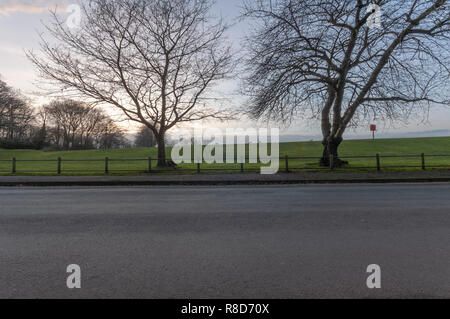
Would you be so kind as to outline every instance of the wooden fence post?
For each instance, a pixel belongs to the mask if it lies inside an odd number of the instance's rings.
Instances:
[[[150,156],[148,159],[148,172],[149,174],[152,170],[152,159]]]
[[[285,157],[285,167],[286,173],[289,173],[289,159],[287,154]]]
[[[12,174],[16,174],[16,158],[13,158],[12,161]]]
[[[60,175],[61,173],[61,164],[62,160],[61,157],[58,157],[57,162],[57,174]]]
[[[200,163],[197,163],[197,173],[200,174],[201,172],[201,170]]]
[[[242,163],[240,164],[241,168],[241,173],[244,173],[244,163]]]
[[[331,154],[330,153],[329,159],[330,165],[330,169],[333,170],[334,168],[334,156]]]
[[[109,172],[109,158],[107,157],[105,157],[105,174],[108,174]]]
[[[381,171],[380,155],[377,153],[376,156],[377,167],[377,171]]]
[[[422,169],[425,170],[426,170],[425,155],[423,152],[421,155]]]

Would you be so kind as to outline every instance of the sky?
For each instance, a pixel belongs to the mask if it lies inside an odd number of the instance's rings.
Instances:
[[[37,107],[45,101],[37,95],[38,89],[35,85],[39,80],[33,67],[26,57],[24,51],[30,49],[39,50],[39,33],[44,31],[42,23],[49,20],[49,9],[54,9],[57,5],[59,13],[69,15],[66,11],[67,6],[76,2],[78,0],[0,0],[0,75],[9,85],[21,90],[21,92],[33,99],[34,106]],[[383,137],[446,136],[450,135],[450,108],[439,107],[432,110],[427,121],[413,119],[406,123],[397,123],[394,128],[383,123],[373,123],[378,125],[378,136]],[[214,9],[214,14],[222,16],[226,21],[233,24],[228,33],[228,39],[232,41],[237,52],[251,28],[248,22],[238,20],[241,10],[242,0],[217,0]],[[297,119],[288,127],[281,126],[282,140],[286,141],[303,140],[320,140],[320,122]],[[245,108],[245,98],[237,95],[236,90],[240,84],[237,80],[222,84],[222,91],[233,100],[233,106],[239,108]],[[258,123],[248,120],[241,120],[228,123],[209,123],[210,126],[227,127],[234,127],[265,126],[265,123]],[[346,135],[347,138],[367,138],[372,137],[368,127],[363,127],[355,130],[349,130]]]

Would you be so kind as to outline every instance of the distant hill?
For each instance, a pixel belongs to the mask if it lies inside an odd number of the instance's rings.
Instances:
[[[377,138],[409,138],[432,137],[450,137],[450,130],[431,130],[427,131],[421,131],[398,133],[376,133]],[[280,136],[280,142],[288,142],[311,141],[321,141],[323,136],[317,135],[313,135],[305,136],[292,134]],[[345,136],[346,140],[371,139],[371,135],[369,132],[365,135],[355,135]]]

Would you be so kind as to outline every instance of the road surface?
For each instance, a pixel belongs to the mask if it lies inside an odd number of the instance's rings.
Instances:
[[[369,185],[236,187],[34,188],[0,188],[0,298],[310,298],[396,298],[450,298],[450,185],[443,184],[423,185]],[[66,285],[66,266],[77,263],[81,268],[81,289],[69,290]],[[366,287],[367,267],[370,263],[381,266],[382,288],[371,290]]]

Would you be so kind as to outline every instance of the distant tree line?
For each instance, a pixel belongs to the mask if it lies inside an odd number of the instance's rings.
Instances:
[[[157,141],[155,136],[153,132],[147,127],[146,126],[142,126],[137,134],[136,134],[134,142],[134,146],[138,148],[145,148],[154,147],[157,145]]]
[[[0,148],[11,148],[18,147],[22,148],[27,147],[31,148],[31,141],[36,132],[36,128],[34,124],[34,116],[33,111],[25,97],[23,96],[17,91],[7,85],[4,81],[0,80]]]
[[[79,101],[69,100],[58,100],[52,102],[48,105],[44,106],[40,112],[42,124],[41,130],[45,132],[46,139],[45,144],[61,149],[67,150],[82,149],[99,149],[122,148],[127,146],[127,142],[124,133],[123,129],[116,125],[112,119],[101,110]]]
[[[130,147],[131,145],[126,139],[124,130],[120,127],[102,110],[80,101],[70,100],[55,100],[37,110],[33,109],[27,99],[17,91],[7,85],[4,81],[0,80],[0,148],[51,149],[71,150],[80,149],[105,149]]]

